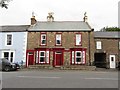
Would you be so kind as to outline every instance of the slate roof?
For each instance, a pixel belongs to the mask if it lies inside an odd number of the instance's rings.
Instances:
[[[91,31],[91,28],[88,23],[81,21],[58,21],[48,22],[46,21],[42,22],[38,21],[35,25],[29,26],[31,27],[27,30],[30,31]]]
[[[109,31],[111,32],[94,32],[94,38],[120,38],[120,32],[115,32]]]
[[[7,26],[0,26],[0,32],[20,32],[27,31],[27,30],[30,25],[9,25]]]

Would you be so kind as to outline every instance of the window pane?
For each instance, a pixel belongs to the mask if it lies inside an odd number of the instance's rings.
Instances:
[[[41,34],[41,45],[46,45],[46,34]]]
[[[10,58],[10,62],[13,62],[13,52],[11,52]]]
[[[11,45],[11,41],[9,41],[8,40],[7,45]]]
[[[81,62],[81,58],[76,58],[76,62]]]
[[[59,39],[58,41],[57,39],[57,44],[61,44]]]
[[[76,62],[81,62],[81,58],[76,58]]]
[[[40,57],[40,62],[44,62],[45,61],[45,57]]]
[[[41,52],[40,56],[45,56],[44,53],[45,52]]]
[[[8,61],[9,59],[9,52],[4,52],[4,59],[5,57]]]
[[[77,56],[81,56],[81,53],[79,52],[77,52]]]
[[[12,35],[7,35],[7,45],[11,45],[12,39]]]
[[[102,49],[101,42],[102,41],[97,41],[96,44],[96,49]]]
[[[30,52],[27,54],[32,55],[33,55],[33,52]]]
[[[76,34],[76,45],[81,45],[81,34]]]
[[[59,44],[60,46],[61,42],[61,34],[57,34],[56,37],[56,44]]]
[[[76,55],[75,56],[76,62],[74,63],[79,64],[82,62],[82,52],[80,51],[76,51]]]
[[[42,40],[42,44],[46,44],[46,40]]]
[[[42,35],[42,39],[46,39],[46,38],[45,34],[43,37]]]

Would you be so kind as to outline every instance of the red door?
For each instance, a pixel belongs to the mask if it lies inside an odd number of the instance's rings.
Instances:
[[[55,52],[55,66],[59,66],[63,65],[63,57],[62,52]]]
[[[29,54],[28,57],[28,65],[33,65],[34,58],[33,54]]]
[[[35,64],[34,63],[34,51],[28,51],[27,54],[27,63],[26,61],[27,66]]]

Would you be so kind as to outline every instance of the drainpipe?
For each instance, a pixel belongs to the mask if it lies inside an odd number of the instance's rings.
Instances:
[[[119,37],[120,33],[118,31],[118,34],[117,42],[118,48],[117,46],[118,50],[117,53],[118,51],[117,58],[118,58],[116,62],[117,68],[118,66],[119,61],[120,63],[120,38]]]
[[[90,32],[88,32],[88,45],[89,53],[88,51],[89,55],[89,64],[91,67],[91,59],[90,46]]]

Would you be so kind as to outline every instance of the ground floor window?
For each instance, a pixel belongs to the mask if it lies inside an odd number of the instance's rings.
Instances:
[[[14,52],[12,51],[3,51],[2,53],[2,57],[5,58],[11,62],[14,62]]]
[[[86,59],[85,61],[86,53],[85,51],[72,51],[71,55],[72,54],[71,60],[72,58],[72,64],[85,64]]]
[[[47,64],[49,63],[49,51],[37,51],[36,54],[37,52],[36,57],[36,63]]]

